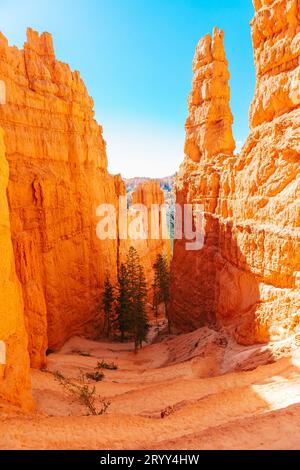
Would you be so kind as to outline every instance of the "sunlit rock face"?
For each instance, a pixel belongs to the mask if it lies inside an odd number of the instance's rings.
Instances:
[[[195,101],[194,107],[189,106],[190,116],[187,123],[187,136],[186,157],[177,176],[177,202],[181,204],[187,203],[202,203],[205,209],[206,235],[203,249],[198,252],[185,252],[184,241],[176,241],[172,270],[173,322],[180,330],[190,330],[207,323],[228,328],[239,343],[250,344],[285,338],[299,330],[300,292],[299,200],[300,186],[299,172],[300,128],[299,90],[300,76],[299,58],[300,46],[300,19],[298,1],[266,1],[254,1],[256,13],[252,23],[252,33],[256,71],[256,87],[254,99],[250,109],[250,134],[240,155],[233,156],[233,146],[225,148],[223,142],[230,142],[231,138],[224,138],[223,129],[227,129],[227,136],[232,134],[228,131],[230,110],[222,111],[224,124],[218,123],[221,133],[215,137],[213,146],[203,136],[203,125],[197,126],[194,116],[202,113],[203,105],[200,99]],[[210,44],[214,41],[206,38],[200,42],[200,46],[203,68],[211,56],[211,48],[202,44]],[[198,70],[194,68],[193,90],[189,102],[194,99]],[[223,86],[228,97],[228,86],[225,82]],[[197,146],[190,146],[191,139]],[[199,45],[196,54],[196,63],[199,52]]]
[[[0,124],[5,132],[6,154],[10,170],[8,192],[11,226],[17,273],[22,286],[31,362],[34,367],[45,365],[45,352],[47,348],[58,348],[68,338],[89,328],[89,322],[99,315],[99,307],[105,272],[108,266],[113,280],[117,277],[118,239],[101,241],[96,237],[96,209],[102,202],[118,205],[118,192],[121,188],[120,181],[107,172],[106,147],[101,128],[94,119],[93,103],[78,72],[72,72],[67,64],[58,61],[55,57],[51,35],[47,33],[41,35],[29,29],[23,51],[9,46],[4,36],[0,34],[0,75],[6,87],[6,104],[0,107]]]
[[[11,234],[8,205],[7,200],[8,170],[8,166],[5,155],[5,150],[3,136],[3,131],[0,127],[0,233],[1,253],[0,276],[0,387],[0,398],[28,409],[32,408],[32,400],[30,392],[29,365],[29,356],[27,350],[27,336],[25,328],[23,303],[22,298],[21,287],[16,275],[15,268],[15,262],[11,238]]]

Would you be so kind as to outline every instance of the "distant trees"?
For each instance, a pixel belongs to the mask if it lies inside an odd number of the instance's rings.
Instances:
[[[169,335],[171,332],[171,322],[169,309],[170,297],[170,271],[169,264],[168,260],[166,256],[162,254],[158,254],[155,263],[153,267],[154,271],[153,294],[153,307],[157,318],[158,312],[158,308],[159,304],[164,303],[165,313],[168,323],[168,327]]]
[[[105,316],[105,330],[108,337],[110,335],[113,315],[113,305],[115,301],[115,319],[113,320],[118,326],[121,336],[121,341],[124,341],[126,333],[132,336],[137,353],[138,347],[142,347],[142,343],[146,340],[149,330],[149,323],[146,310],[147,298],[147,289],[145,275],[137,251],[132,247],[130,247],[125,264],[121,264],[118,277],[118,284],[116,290],[116,297],[114,297],[114,289],[107,276],[105,280],[104,285],[103,301]]]

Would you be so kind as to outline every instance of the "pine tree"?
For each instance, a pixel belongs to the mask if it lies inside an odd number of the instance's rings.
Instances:
[[[111,330],[112,316],[113,312],[114,294],[114,289],[110,281],[109,275],[110,274],[106,273],[104,284],[103,304],[105,315],[105,320],[104,331],[106,332],[106,336],[109,338]]]
[[[118,326],[121,333],[121,341],[124,342],[126,332],[130,330],[130,299],[129,286],[128,271],[126,266],[123,262],[120,267],[118,279],[118,285],[117,304],[116,309]]]
[[[142,347],[143,341],[146,341],[150,326],[148,320],[146,309],[147,297],[147,288],[145,276],[143,269],[141,265],[139,265],[138,274],[138,287],[136,295],[136,309],[134,322],[135,326],[135,351],[137,351],[138,346]]]
[[[153,302],[157,309],[160,302],[164,303],[166,317],[168,322],[168,326],[169,334],[171,333],[171,322],[169,309],[170,297],[170,272],[168,260],[166,256],[158,253],[156,261],[153,267],[154,269],[153,299]]]
[[[153,266],[154,270],[154,281],[152,286],[153,288],[153,301],[152,308],[155,314],[156,322],[158,328],[158,310],[159,306],[162,301],[161,298],[160,285],[158,273],[156,269],[155,268],[156,264]]]
[[[138,346],[142,347],[142,342],[146,340],[149,329],[149,325],[146,311],[147,295],[147,291],[145,275],[142,267],[140,263],[140,259],[136,250],[131,246],[127,258],[128,288],[130,303],[130,327],[132,334],[133,332],[135,347],[135,352],[137,352]]]

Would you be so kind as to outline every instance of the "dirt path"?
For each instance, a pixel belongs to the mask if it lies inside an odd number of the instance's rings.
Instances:
[[[300,447],[300,357],[295,349],[289,350],[290,356],[273,361],[289,349],[286,344],[276,344],[263,347],[242,348],[232,343],[221,335],[205,328],[190,334],[168,339],[161,343],[149,345],[136,355],[132,353],[131,344],[99,343],[75,337],[67,343],[59,353],[49,356],[48,371],[32,371],[32,379],[37,410],[33,415],[23,415],[0,405],[0,449],[147,449],[152,448],[181,449],[194,449],[283,448],[294,449]],[[80,374],[94,371],[97,364],[101,360],[117,363],[118,369],[113,371],[105,370],[105,380],[95,384],[98,393],[111,403],[107,414],[100,416],[86,416],[87,410],[76,401],[72,401],[62,386],[55,380],[53,372],[58,371],[73,380]],[[167,410],[166,416],[162,419],[160,414]],[[255,365],[269,363],[253,369]]]

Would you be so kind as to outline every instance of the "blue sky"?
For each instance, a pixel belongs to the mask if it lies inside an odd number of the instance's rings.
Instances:
[[[103,126],[107,146],[110,172],[121,173],[124,177],[141,176],[159,177],[174,173],[183,159],[184,125],[187,114],[187,98],[191,88],[192,70],[192,61],[198,40],[216,25],[225,30],[225,44],[231,75],[231,105],[235,120],[234,133],[239,148],[248,135],[248,111],[254,89],[254,66],[249,23],[253,15],[252,0],[51,0],[0,0],[0,29],[7,37],[10,43],[21,47],[25,39],[25,31],[28,26],[38,30],[52,32],[57,58],[70,64],[71,68],[79,70],[95,103],[96,118]]]

